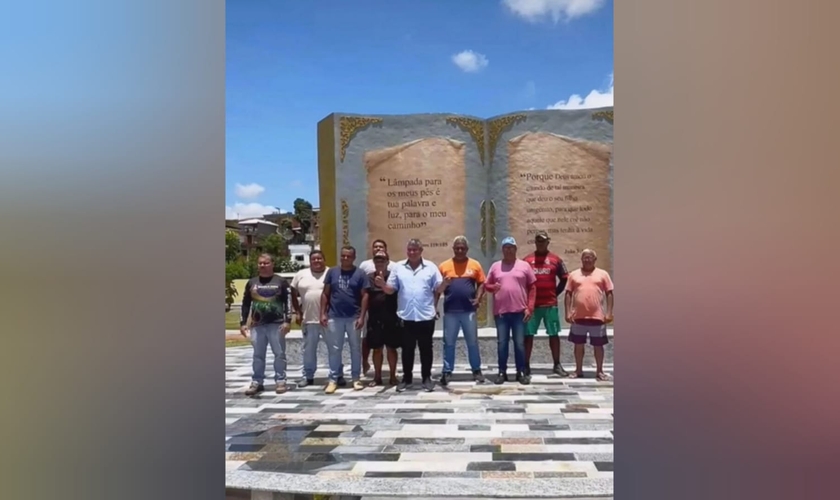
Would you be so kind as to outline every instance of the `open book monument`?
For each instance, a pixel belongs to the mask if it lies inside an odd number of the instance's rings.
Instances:
[[[553,110],[520,112],[488,119],[446,114],[393,115],[359,115],[331,114],[318,123],[321,245],[329,265],[337,265],[340,247],[352,244],[358,251],[358,262],[367,258],[373,239],[387,240],[392,260],[405,259],[405,244],[409,238],[419,238],[424,244],[424,257],[438,264],[451,256],[452,239],[464,234],[470,242],[470,256],[482,263],[486,272],[492,262],[502,257],[499,242],[508,234],[516,239],[521,257],[533,250],[533,234],[542,229],[551,235],[551,250],[563,258],[570,269],[578,268],[580,251],[589,247],[598,253],[598,265],[612,273],[612,175],[613,109]],[[482,326],[489,323],[486,302],[478,313]]]

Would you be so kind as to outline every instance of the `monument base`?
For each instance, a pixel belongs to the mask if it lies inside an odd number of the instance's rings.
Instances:
[[[496,332],[494,328],[480,328],[478,337],[482,366],[485,374],[495,373],[497,366],[497,347]],[[547,334],[541,329],[534,338],[534,342],[531,360],[532,364],[549,364],[553,363]],[[287,360],[293,364],[302,359],[304,346],[301,330],[292,330],[286,337],[286,348]],[[568,329],[563,329],[560,334],[561,350],[561,362],[568,370],[570,366],[574,366],[573,345],[567,339],[569,333]],[[468,364],[468,352],[462,334],[459,335],[456,345],[456,364]],[[442,362],[443,338],[443,331],[434,331],[434,357],[436,366]],[[609,343],[605,347],[605,363],[614,363],[614,329],[610,328],[608,332]],[[318,366],[327,366],[327,353],[326,346],[322,340],[319,344],[318,353]],[[349,346],[345,343],[343,357],[345,365],[349,371],[350,361]],[[514,360],[513,345],[509,349],[509,372],[513,373]],[[586,345],[586,361],[591,361],[593,356],[591,346]],[[242,338],[237,331],[228,331],[225,335],[229,338]],[[416,351],[415,363],[419,368],[419,351]]]

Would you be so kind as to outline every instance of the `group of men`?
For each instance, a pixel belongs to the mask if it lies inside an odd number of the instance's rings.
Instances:
[[[476,313],[486,293],[492,294],[498,351],[498,371],[493,381],[497,384],[508,382],[509,345],[513,341],[516,382],[530,384],[533,340],[541,325],[545,327],[554,364],[552,372],[561,377],[583,377],[584,346],[588,338],[595,355],[597,380],[607,380],[603,365],[608,325],[613,319],[613,283],[607,271],[596,267],[597,255],[589,248],[580,253],[581,268],[569,273],[563,259],[548,249],[550,238],[545,231],[535,233],[535,250],[522,259],[517,257],[517,243],[511,236],[502,239],[502,259],[492,264],[486,275],[480,263],[469,257],[469,243],[463,235],[453,239],[453,257],[438,265],[422,257],[424,245],[414,238],[406,244],[406,259],[396,262],[391,260],[385,240],[375,240],[372,245],[372,258],[356,266],[356,250],[349,245],[341,249],[339,266],[327,268],[323,253],[317,249],[310,254],[310,267],[299,271],[289,284],[274,273],[271,255],[259,257],[259,275],[248,281],[242,303],[241,332],[254,346],[252,383],[245,393],[250,396],[264,391],[267,347],[273,349],[276,393],[286,392],[285,338],[293,320],[301,326],[304,341],[303,376],[297,383],[298,388],[314,384],[319,340],[326,342],[330,375],[324,390],[328,395],[347,385],[343,361],[344,339],[349,343],[351,385],[356,390],[383,385],[382,364],[387,357],[390,384],[400,393],[414,387],[415,350],[420,352],[420,386],[429,393],[436,387],[432,377],[434,329],[441,295],[443,299],[443,367],[439,383],[446,387],[453,377],[456,339],[461,331],[466,343],[473,380],[483,384]],[[568,340],[574,344],[575,372],[569,373],[561,366],[559,295],[564,294],[564,317],[570,328]],[[397,380],[397,355],[401,354],[403,380]],[[366,385],[361,378],[369,373],[371,352],[374,374]]]

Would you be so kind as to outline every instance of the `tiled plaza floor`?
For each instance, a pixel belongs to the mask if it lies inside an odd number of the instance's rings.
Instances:
[[[226,412],[226,457],[228,486],[245,489],[336,494],[352,496],[496,496],[529,497],[602,496],[612,495],[613,457],[613,383],[594,381],[592,367],[587,367],[587,379],[571,380],[549,375],[548,366],[535,367],[531,385],[523,386],[513,381],[499,386],[491,383],[493,371],[485,368],[487,383],[474,384],[466,367],[459,367],[454,382],[429,394],[418,390],[397,393],[393,387],[367,388],[359,392],[346,387],[329,396],[322,393],[326,370],[319,370],[315,386],[291,389],[284,395],[275,395],[273,382],[266,382],[266,392],[256,397],[244,396],[251,374],[251,347],[227,349]],[[290,366],[290,383],[299,379],[300,366]]]

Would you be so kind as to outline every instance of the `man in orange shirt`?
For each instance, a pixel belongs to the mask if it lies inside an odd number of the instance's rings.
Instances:
[[[603,371],[604,347],[608,342],[605,326],[613,321],[614,287],[608,272],[595,266],[597,255],[593,250],[587,249],[581,253],[581,268],[570,273],[566,286],[564,303],[566,320],[570,325],[569,341],[573,343],[577,371],[569,376],[573,378],[583,378],[583,363],[585,343],[588,335],[596,360],[596,378],[601,382],[609,379]],[[603,308],[606,301],[606,312]]]

